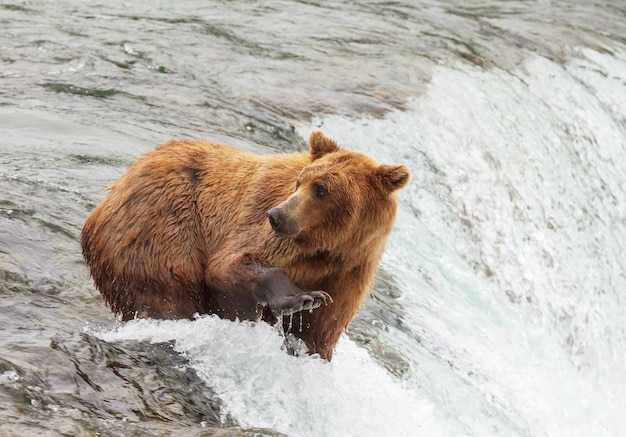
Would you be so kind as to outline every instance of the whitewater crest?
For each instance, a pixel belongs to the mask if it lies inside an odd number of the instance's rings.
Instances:
[[[114,329],[91,331],[95,335],[108,342],[143,341],[154,343],[170,343],[175,350],[189,360],[189,364],[223,402],[223,417],[234,417],[241,426],[270,428],[294,436],[384,435],[389,432],[408,435],[418,429],[438,435],[448,435],[444,425],[436,415],[433,406],[428,400],[409,390],[372,360],[368,354],[345,336],[341,339],[332,363],[311,355],[295,357],[283,351],[284,338],[275,328],[265,323],[233,322],[220,319],[214,316],[201,316],[194,320],[136,320],[121,324]],[[389,409],[389,399],[394,399],[395,408]]]

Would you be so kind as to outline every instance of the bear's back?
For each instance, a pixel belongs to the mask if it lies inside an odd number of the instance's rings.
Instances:
[[[206,261],[229,233],[233,218],[237,216],[238,193],[245,190],[244,185],[262,161],[261,157],[232,148],[203,141],[178,140],[169,142],[142,156],[110,187],[107,194],[86,219],[81,238],[83,253],[98,289],[115,312],[120,312],[125,319],[134,317],[137,312],[140,316],[165,317],[168,313],[189,318],[195,312],[203,312],[203,277]]]

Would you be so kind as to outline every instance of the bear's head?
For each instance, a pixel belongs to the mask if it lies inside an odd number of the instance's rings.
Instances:
[[[309,139],[311,163],[302,169],[294,185],[294,192],[283,202],[267,212],[273,232],[278,238],[290,238],[306,253],[325,252],[344,253],[344,249],[367,248],[369,244],[377,244],[388,235],[392,227],[397,207],[395,191],[405,186],[411,174],[405,165],[380,165],[366,155],[341,149],[335,142],[319,131],[313,131]]]

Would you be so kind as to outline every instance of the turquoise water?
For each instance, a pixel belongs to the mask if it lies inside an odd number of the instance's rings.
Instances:
[[[145,2],[97,4],[40,1],[0,4],[0,357],[0,435],[211,435],[219,430],[233,435],[626,436],[624,373],[626,361],[625,249],[626,239],[626,11],[619,4],[591,5],[581,1],[545,2],[309,2]],[[380,161],[410,165],[413,180],[399,195],[401,209],[372,294],[340,343],[332,363],[283,354],[279,334],[267,324],[237,324],[203,316],[193,321],[139,321],[121,325],[108,311],[91,283],[78,246],[81,224],[112,182],[140,155],[172,137],[199,137],[262,153],[303,149],[310,129],[320,128],[347,148],[366,152]]]

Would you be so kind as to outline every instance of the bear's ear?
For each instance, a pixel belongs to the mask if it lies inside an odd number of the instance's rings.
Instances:
[[[325,155],[325,154],[334,152],[340,149],[336,142],[329,138],[324,135],[320,130],[311,132],[309,139],[310,151],[312,156],[313,160],[315,160]]]
[[[410,170],[404,165],[394,165],[382,164],[377,167],[374,173],[384,188],[391,192],[395,191],[403,187],[408,183],[410,176]]]

